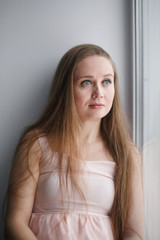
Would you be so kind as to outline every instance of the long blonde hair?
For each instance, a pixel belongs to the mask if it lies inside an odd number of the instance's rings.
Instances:
[[[130,196],[131,192],[130,190],[131,168],[131,152],[130,145],[131,139],[129,135],[128,130],[125,125],[120,105],[120,101],[118,92],[117,73],[115,65],[109,54],[100,47],[92,44],[83,44],[72,48],[63,56],[57,68],[52,84],[48,103],[39,119],[32,125],[26,128],[18,143],[15,153],[10,182],[9,191],[13,190],[16,181],[15,181],[16,163],[20,152],[27,155],[32,144],[40,136],[45,135],[50,139],[54,135],[54,143],[50,141],[50,145],[53,150],[58,150],[60,155],[59,164],[59,169],[61,169],[62,163],[62,156],[64,152],[67,152],[68,158],[66,176],[66,181],[70,178],[72,183],[83,197],[85,198],[84,194],[78,184],[78,173],[80,168],[74,160],[75,157],[79,158],[79,127],[80,121],[76,109],[74,98],[73,84],[74,74],[76,66],[80,61],[88,56],[96,55],[106,57],[110,62],[114,71],[114,76],[115,94],[112,108],[108,114],[101,121],[101,136],[112,155],[117,166],[115,174],[115,196],[111,214],[113,230],[115,240],[118,240],[122,238],[125,223],[130,205]],[[34,136],[33,131],[39,129],[39,136]],[[60,180],[64,177],[60,170]]]

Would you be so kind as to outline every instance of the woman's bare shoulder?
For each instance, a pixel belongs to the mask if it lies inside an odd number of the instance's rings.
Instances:
[[[142,171],[142,158],[141,153],[138,148],[134,143],[130,143],[130,150],[131,156],[132,168],[133,172]]]
[[[26,166],[27,168],[27,165],[32,168],[35,164],[36,165],[38,166],[40,158],[41,158],[41,150],[38,138],[39,137],[36,131],[35,130],[31,130],[31,131],[26,132],[21,138],[19,142],[18,148],[16,152],[16,156],[15,159],[19,166],[25,167]],[[23,162],[22,160],[23,158]]]

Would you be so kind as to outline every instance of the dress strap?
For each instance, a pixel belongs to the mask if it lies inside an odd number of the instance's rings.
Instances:
[[[48,169],[53,170],[57,164],[57,153],[54,153],[51,149],[49,145],[47,137],[45,135],[41,135],[39,132],[38,136],[38,140],[41,150],[41,158],[40,162],[41,172],[45,172],[47,168]]]
[[[43,133],[43,135],[39,132],[41,131],[36,130],[36,132],[38,139],[37,139],[39,143],[40,149],[41,147],[42,157],[41,157],[43,161],[44,159],[49,157],[51,154],[51,150],[49,146],[47,138]]]
[[[39,136],[38,139],[40,147],[43,153],[46,149],[47,146],[48,148],[48,142],[45,136]]]
[[[40,147],[42,151],[43,153],[44,151],[45,150],[47,145],[48,145],[48,142],[46,136],[41,134],[40,130],[36,129],[35,132],[37,136],[37,139],[39,143]]]

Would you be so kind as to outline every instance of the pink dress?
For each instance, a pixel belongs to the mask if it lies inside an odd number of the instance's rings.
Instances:
[[[114,181],[115,163],[110,161],[84,161],[85,167],[85,172],[80,177],[81,188],[85,195],[87,206],[81,196],[77,193],[73,194],[71,186],[69,184],[69,197],[65,187],[60,192],[60,186],[59,182],[57,165],[58,157],[58,153],[55,153],[51,161],[46,164],[41,166],[40,175],[35,198],[34,205],[30,221],[30,227],[31,229],[39,240],[98,240],[96,239],[105,240],[114,240],[112,231],[110,214],[114,198]],[[42,151],[44,154],[44,149],[47,143],[47,139],[44,137],[40,137],[39,141]],[[43,154],[42,155],[41,163],[46,161],[47,157]],[[62,193],[63,195],[63,204],[62,201]],[[64,163],[65,161],[65,155],[64,157]],[[65,165],[64,170],[65,172]]]

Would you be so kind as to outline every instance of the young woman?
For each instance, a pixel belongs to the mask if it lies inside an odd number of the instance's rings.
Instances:
[[[95,240],[144,239],[143,214],[143,198],[142,183],[141,162],[138,152],[129,135],[121,113],[117,82],[117,74],[115,65],[108,53],[98,46],[86,44],[74,47],[65,54],[58,65],[53,82],[48,103],[43,113],[37,122],[26,129],[17,146],[11,172],[8,193],[8,203],[6,219],[6,234],[8,239],[25,240],[48,240],[53,239],[76,240]]]

